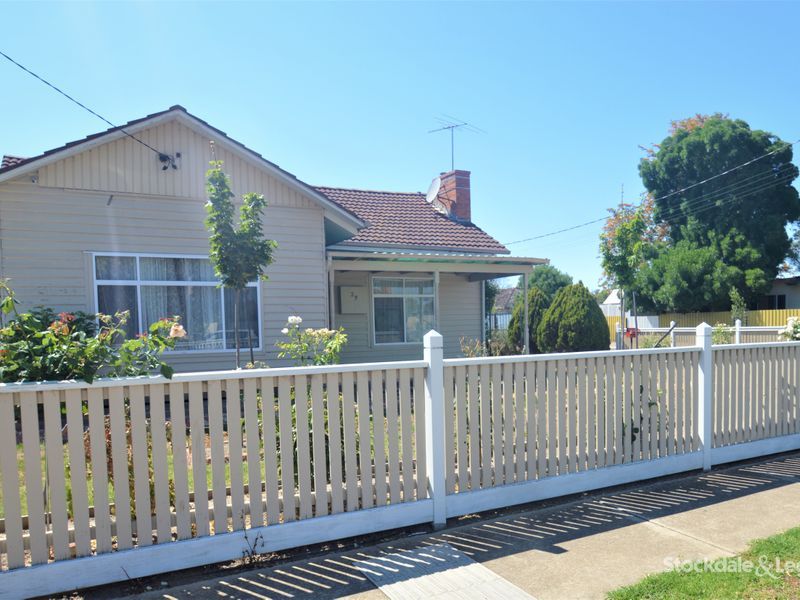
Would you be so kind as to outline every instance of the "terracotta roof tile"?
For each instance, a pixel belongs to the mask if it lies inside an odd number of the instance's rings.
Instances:
[[[2,162],[0,162],[0,169],[3,169],[15,166],[25,160],[25,158],[16,156],[8,155],[4,155],[2,158]]]
[[[499,254],[510,253],[503,245],[472,223],[458,222],[436,211],[425,199],[425,195],[421,193],[390,192],[323,187],[315,187],[318,191],[367,222],[368,226],[353,237],[340,244],[344,246],[383,246],[395,248],[424,249],[439,249],[447,251],[476,252]]]

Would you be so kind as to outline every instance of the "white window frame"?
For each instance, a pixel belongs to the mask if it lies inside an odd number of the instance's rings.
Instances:
[[[95,310],[99,312],[99,303],[98,286],[104,285],[135,286],[137,293],[137,314],[140,327],[145,327],[142,320],[141,291],[141,286],[202,287],[219,287],[221,298],[223,349],[193,350],[168,350],[164,352],[172,355],[234,353],[236,348],[227,348],[227,342],[226,327],[224,322],[225,314],[225,299],[224,288],[220,286],[219,282],[197,281],[174,281],[170,280],[144,281],[140,279],[140,258],[195,259],[209,260],[208,255],[203,255],[155,253],[100,252],[91,252],[93,283],[93,289]],[[96,257],[131,257],[136,259],[136,280],[110,280],[98,279]],[[263,351],[263,340],[261,284],[257,281],[248,283],[246,287],[252,287],[256,289],[258,332],[259,345],[252,351]]]
[[[388,342],[378,342],[377,338],[375,298],[404,298],[408,297],[427,298],[432,298],[434,306],[434,327],[437,326],[438,305],[437,292],[437,283],[435,274],[418,275],[416,276],[394,275],[390,273],[388,274],[372,274],[369,281],[370,291],[370,311],[372,315],[372,338],[373,346],[378,346],[382,347],[391,346],[421,346],[424,340],[416,341]],[[374,290],[374,279],[398,279],[403,281],[405,287],[405,281],[430,281],[433,288],[433,294],[404,295],[392,294],[376,294]],[[404,338],[406,333],[405,302],[403,302],[403,329]]]

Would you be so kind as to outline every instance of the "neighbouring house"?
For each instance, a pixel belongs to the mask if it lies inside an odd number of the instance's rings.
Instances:
[[[433,327],[443,333],[446,356],[459,355],[461,337],[480,339],[483,333],[483,283],[488,279],[527,274],[546,259],[509,256],[508,249],[471,222],[470,172],[458,170],[442,174],[439,191],[428,199],[425,194],[315,187],[304,182],[181,107],[167,109],[27,158],[5,156],[0,171],[0,276],[10,280],[25,308],[43,304],[61,311],[131,311],[130,333],[136,333],[149,323],[165,315],[180,315],[188,334],[168,359],[179,371],[230,368],[237,334],[245,349],[252,338],[258,360],[280,366],[275,346],[289,315],[300,315],[307,327],[344,327],[349,337],[342,361],[357,362],[422,358],[422,335]],[[208,258],[208,234],[205,228],[205,172],[212,157],[211,140],[216,158],[223,161],[235,193],[256,192],[266,196],[265,234],[279,243],[267,282],[253,282],[242,296],[240,331],[233,332],[232,295],[219,288]]]
[[[789,277],[782,277],[774,279],[769,293],[762,296],[750,304],[750,309],[755,310],[782,309],[796,309],[800,308],[800,276],[793,276]]]
[[[512,315],[518,290],[518,287],[500,288],[496,295],[491,312],[487,317],[487,327],[490,331],[507,329]]]

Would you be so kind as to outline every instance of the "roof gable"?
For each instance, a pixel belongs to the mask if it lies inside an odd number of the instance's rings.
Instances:
[[[280,167],[178,106],[174,107],[74,141],[31,158],[4,160],[0,172],[0,182],[32,172],[38,172],[40,186],[87,189],[119,193],[134,193],[205,198],[204,174],[212,157],[209,141],[214,140],[216,157],[224,161],[232,179],[232,185],[236,193],[251,191],[263,193],[271,203],[302,207],[320,205],[327,217],[352,234],[365,224],[359,218]],[[150,149],[131,138],[129,133],[162,152],[176,156],[179,169],[162,171],[158,156]]]
[[[473,224],[453,220],[435,210],[422,193],[403,193],[324,187],[316,187],[318,191],[355,214],[368,224],[356,234],[338,245],[345,246],[396,248],[491,254],[508,254],[508,250],[495,239]]]

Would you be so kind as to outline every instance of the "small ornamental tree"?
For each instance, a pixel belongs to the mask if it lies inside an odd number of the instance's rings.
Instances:
[[[206,226],[210,233],[210,260],[223,287],[231,289],[234,295],[234,330],[236,357],[236,368],[240,367],[239,309],[241,293],[249,283],[255,280],[266,280],[265,268],[273,262],[273,250],[277,245],[275,241],[266,239],[263,233],[262,214],[267,204],[263,195],[252,193],[243,194],[238,229],[235,223],[234,195],[230,187],[230,178],[222,171],[223,161],[212,161],[206,174],[208,199]],[[250,360],[254,363],[252,340],[250,340]]]
[[[595,299],[587,288],[580,282],[558,291],[551,305],[545,312],[537,330],[537,345],[540,352],[568,352],[602,350],[608,350],[610,345],[610,334],[605,318]]]
[[[528,329],[529,351],[532,355],[540,352],[537,341],[536,332],[545,312],[550,305],[550,299],[544,291],[537,287],[530,287],[528,291]],[[524,342],[522,331],[524,327],[524,303],[520,298],[516,303],[509,323],[508,330],[509,341],[514,345],[523,348]]]

